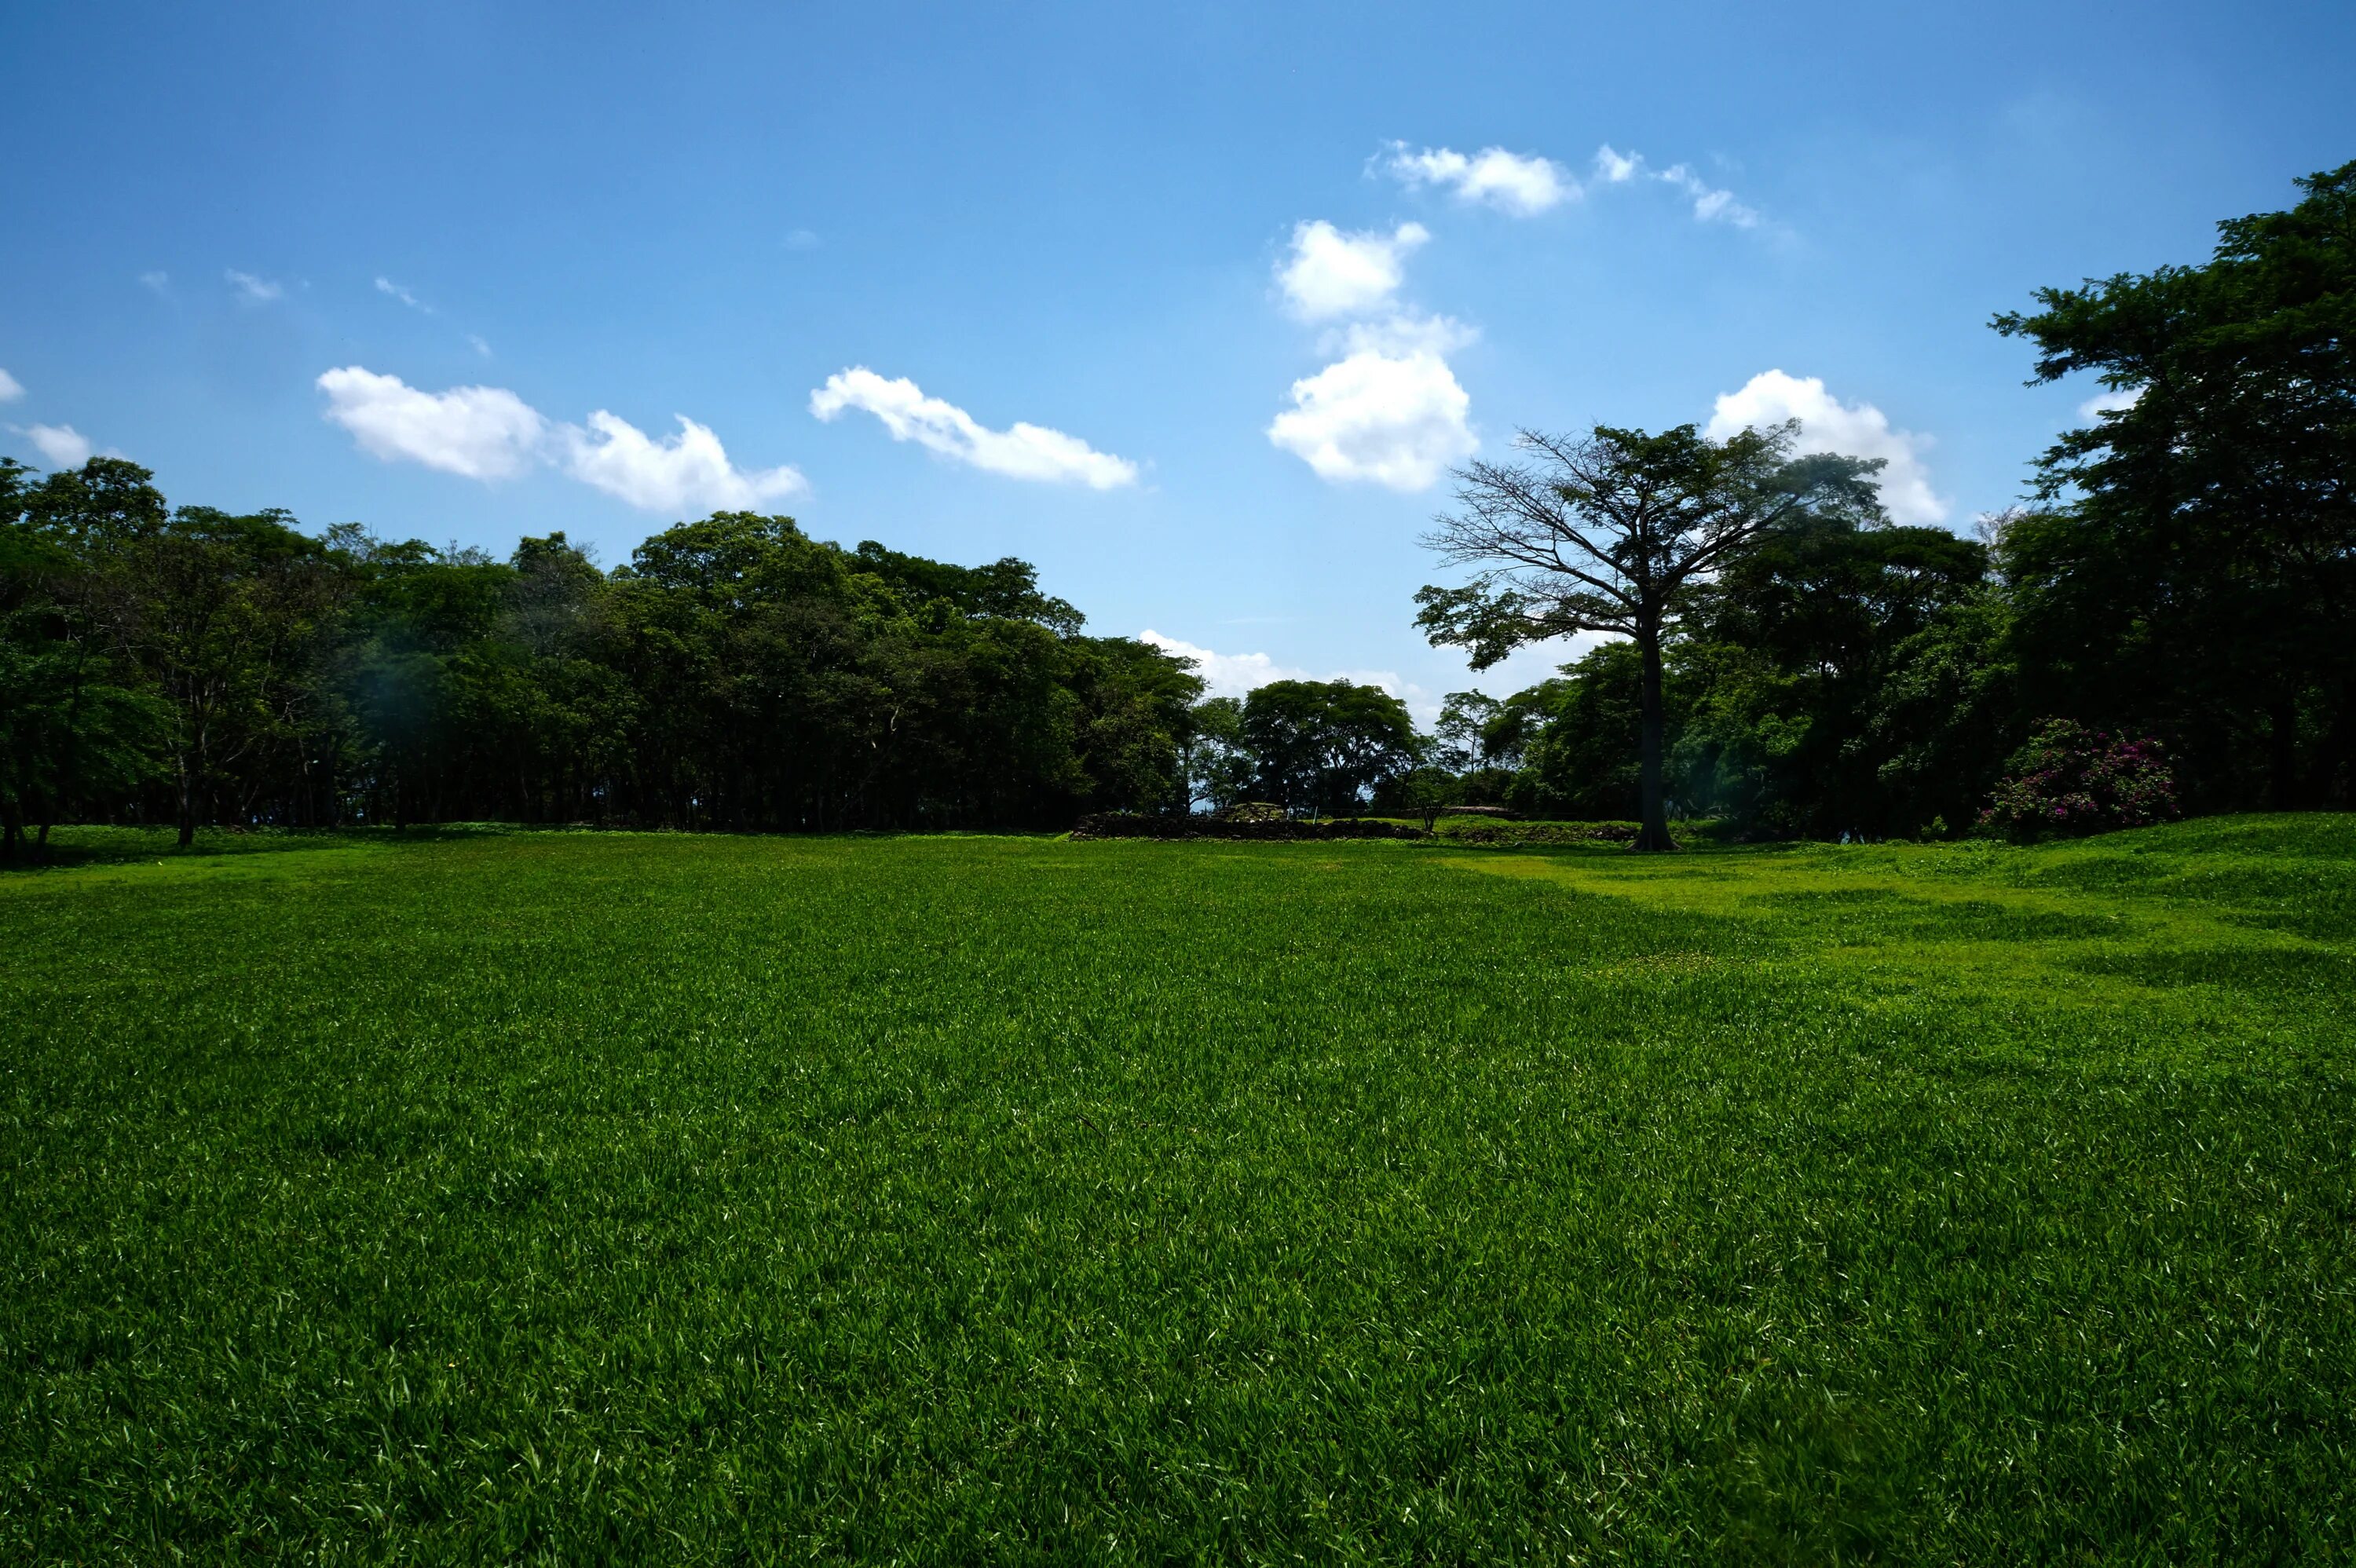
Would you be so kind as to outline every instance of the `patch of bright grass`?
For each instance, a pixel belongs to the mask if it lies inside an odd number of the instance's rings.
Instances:
[[[2356,821],[2259,817],[2053,847],[1786,847],[1668,857],[1419,845],[795,839],[502,833],[254,838],[180,857],[160,837],[68,834],[83,864],[0,880],[0,1556],[13,1560],[641,1561],[1515,1558],[1643,1562],[2335,1560],[2356,1554],[2356,1112],[2349,1024]]]

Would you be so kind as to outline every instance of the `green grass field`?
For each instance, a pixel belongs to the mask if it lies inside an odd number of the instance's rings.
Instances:
[[[0,1560],[637,1561],[2324,1562],[2356,1557],[2356,818],[2224,818],[2071,846],[1511,852],[1408,844],[1072,843],[1039,838],[780,839],[544,833],[234,839],[181,858],[133,833],[68,834],[83,864],[0,879]]]

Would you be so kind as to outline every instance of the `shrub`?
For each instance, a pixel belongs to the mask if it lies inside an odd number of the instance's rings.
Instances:
[[[1422,830],[1409,825],[1370,818],[1349,818],[1313,822],[1292,819],[1228,818],[1212,816],[1103,813],[1082,816],[1071,830],[1073,839],[1133,837],[1162,839],[1234,839],[1270,841],[1389,838],[1418,839],[1427,836]]]
[[[1641,825],[1625,821],[1556,822],[1528,822],[1483,817],[1451,817],[1443,825],[1440,835],[1452,843],[1469,845],[1517,846],[1572,845],[1601,842],[1628,844],[1637,837]]]
[[[2090,731],[2071,720],[2048,719],[2008,763],[2007,774],[1979,818],[1979,827],[2024,842],[2056,837],[2078,837],[2173,820],[2182,815],[2175,784],[2158,741]]]

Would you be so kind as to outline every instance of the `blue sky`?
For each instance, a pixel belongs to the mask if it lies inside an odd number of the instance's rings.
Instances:
[[[613,564],[665,523],[729,503],[794,514],[814,535],[973,561],[1021,554],[1101,633],[1154,634],[1205,650],[1228,687],[1280,672],[1380,676],[1426,710],[1469,677],[1413,633],[1411,592],[1436,574],[1416,541],[1465,452],[1501,455],[1515,429],[1801,416],[1813,440],[1892,458],[1892,510],[1960,528],[2019,494],[2027,464],[2095,389],[2022,387],[2029,357],[1985,325],[2041,284],[2201,257],[2219,218],[2287,205],[2293,177],[2356,155],[2356,5],[1865,6],[964,6],[79,5],[24,4],[0,23],[11,72],[0,123],[16,176],[0,265],[0,449],[44,467],[85,445],[147,464],[171,497],[493,549],[559,528]],[[1481,682],[1501,691],[1545,672],[1531,655]]]

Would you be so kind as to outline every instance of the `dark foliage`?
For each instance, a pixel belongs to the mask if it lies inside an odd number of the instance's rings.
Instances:
[[[2305,198],[2289,210],[2226,221],[2211,261],[2040,291],[2037,314],[2000,315],[1997,329],[2032,341],[2040,380],[2090,370],[2129,403],[2064,436],[2042,459],[2040,488],[2051,506],[2008,529],[1999,554],[2019,608],[2014,643],[2024,679],[2045,703],[2092,725],[2158,734],[2171,742],[2192,802],[2203,810],[2356,804],[2356,162],[2298,181]]]
[[[2051,831],[2054,819],[2113,827],[2189,810],[2356,806],[2356,164],[2298,182],[2305,198],[2289,211],[2228,221],[2210,262],[2042,292],[2037,315],[1999,316],[1997,328],[2035,342],[2040,379],[2091,370],[2129,401],[2063,437],[2041,461],[2039,507],[1984,519],[1980,539],[1888,524],[1858,470],[1817,472],[1806,457],[1751,490],[1810,496],[1682,581],[1660,646],[1665,806],[1724,818],[1751,837],[1942,836],[1984,819],[2008,831]],[[1442,721],[1461,766],[1509,770],[1498,797],[1542,816],[1626,817],[1643,807],[1648,679],[1641,641],[1632,634],[1501,703],[1466,698]],[[2094,805],[2072,770],[2010,761],[2053,714],[2089,731],[2149,739],[2169,759],[2169,810]],[[1424,625],[1474,648],[1501,648],[1508,633],[1544,630],[1529,602],[1469,589],[1426,591]],[[1472,543],[1525,549],[1519,578],[1563,576],[1550,564],[1558,541],[1579,566],[1577,486],[1558,505],[1540,495]],[[1466,472],[1472,528],[1521,492],[1478,467]]]
[[[1348,817],[1312,821],[1291,817],[1237,817],[1216,814],[1157,814],[1106,813],[1083,816],[1071,831],[1074,838],[1219,839],[1258,841],[1355,839],[1414,839],[1428,837],[1424,830],[1406,824],[1368,817]]]
[[[167,507],[144,469],[104,457],[38,482],[14,464],[0,470],[1,815],[10,852],[61,817],[177,822],[184,842],[200,824],[306,826],[489,819],[755,830],[1065,827],[1083,809],[1164,807],[1185,799],[1183,756],[1201,685],[1183,663],[1133,640],[1084,636],[1077,610],[1039,591],[1031,567],[1012,559],[972,569],[903,555],[869,541],[851,550],[809,538],[788,518],[730,513],[668,528],[606,573],[558,535],[522,540],[509,559],[377,539],[353,526],[308,536],[284,516]]]

